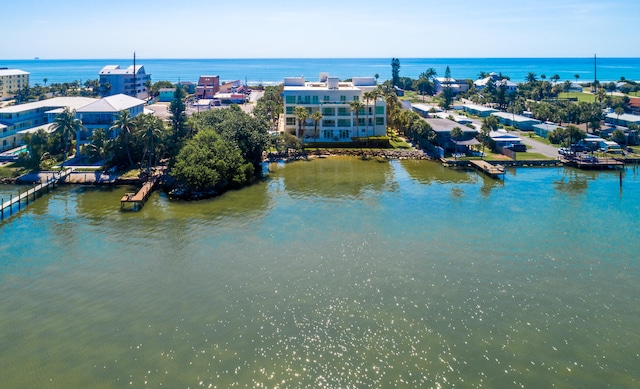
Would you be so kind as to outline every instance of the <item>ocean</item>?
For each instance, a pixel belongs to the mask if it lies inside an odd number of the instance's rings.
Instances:
[[[268,177],[252,186],[199,202],[172,202],[157,190],[140,212],[120,212],[120,197],[133,188],[63,186],[35,201],[0,224],[0,381],[5,388],[241,388],[606,388],[640,388],[640,267],[637,239],[640,223],[640,175],[629,166],[620,185],[618,171],[587,172],[566,168],[509,168],[504,182],[470,171],[454,170],[432,161],[377,161],[334,157],[286,164],[270,164]],[[17,188],[0,185],[0,196],[5,198]]]
[[[391,58],[268,59],[147,59],[139,56],[137,63],[145,66],[145,71],[151,75],[153,81],[167,80],[173,82],[184,81],[197,82],[199,75],[218,75],[223,80],[240,80],[251,85],[263,84],[267,85],[281,83],[285,77],[304,76],[310,80],[316,80],[321,72],[327,72],[342,79],[360,76],[373,76],[378,74],[381,81],[391,78]],[[514,82],[523,82],[528,72],[549,77],[557,73],[560,77],[560,81],[575,80],[575,74],[579,75],[578,81],[592,81],[594,77],[594,57],[589,58],[400,58],[400,76],[415,78],[429,68],[434,68],[439,76],[443,76],[448,65],[453,78],[477,79],[480,72],[494,72],[509,76]],[[134,60],[130,59],[30,60],[0,60],[0,67],[18,68],[31,73],[31,84],[49,82],[70,82],[75,80],[84,81],[98,78],[98,73],[105,65],[112,64],[123,66],[130,66]],[[597,78],[601,81],[614,81],[624,77],[631,80],[640,80],[640,58],[597,58]]]

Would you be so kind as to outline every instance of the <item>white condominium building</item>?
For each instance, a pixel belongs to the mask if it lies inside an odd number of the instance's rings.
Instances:
[[[3,98],[11,97],[12,93],[24,87],[29,85],[29,79],[30,73],[28,72],[17,69],[0,68],[0,100],[5,99]]]
[[[338,78],[322,73],[318,82],[308,82],[302,77],[287,77],[284,81],[284,131],[295,135],[304,140],[313,140],[321,142],[347,142],[359,137],[376,136],[386,135],[386,103],[382,95],[375,99],[366,99],[364,94],[377,89],[374,77],[354,77],[351,82],[340,82]],[[304,107],[309,114],[308,120],[300,127],[295,111],[295,107]],[[352,108],[352,101],[360,101],[364,106],[356,113]],[[316,112],[321,112],[322,118],[316,122],[311,117]]]

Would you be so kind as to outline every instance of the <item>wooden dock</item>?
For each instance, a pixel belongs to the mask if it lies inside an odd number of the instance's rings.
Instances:
[[[564,165],[569,166],[576,167],[580,169],[590,170],[613,169],[624,168],[624,162],[616,159],[610,158],[599,158],[592,156],[561,156],[560,160]]]
[[[490,176],[494,178],[501,179],[500,175],[504,180],[505,171],[504,167],[500,165],[493,165],[483,160],[470,160],[469,162],[479,170]]]
[[[13,215],[15,206],[17,205],[17,213],[23,208],[22,204],[27,205],[43,195],[45,192],[48,193],[52,190],[62,181],[71,174],[72,169],[68,168],[55,173],[44,182],[37,183],[32,187],[24,192],[19,192],[17,197],[11,196],[8,201],[1,200],[0,216],[0,220],[4,220],[6,216],[10,216]]]
[[[136,211],[141,209],[154,189],[162,174],[162,172],[156,172],[150,176],[148,180],[144,182],[141,188],[135,193],[126,193],[121,199],[121,210],[129,210]],[[132,208],[126,208],[126,204],[132,204]]]

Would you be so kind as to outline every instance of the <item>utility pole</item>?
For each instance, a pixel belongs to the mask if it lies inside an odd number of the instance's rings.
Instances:
[[[136,77],[136,54],[134,50],[133,57],[133,94],[132,96],[137,98],[137,94]]]

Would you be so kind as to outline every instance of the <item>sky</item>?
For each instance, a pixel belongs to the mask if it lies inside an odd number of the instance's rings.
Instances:
[[[93,59],[130,57],[134,51],[142,58],[388,58],[589,57],[640,57],[638,18],[640,14],[640,0],[439,0],[323,0],[224,0],[125,0],[2,0],[0,7],[5,27],[0,40],[0,59]]]

